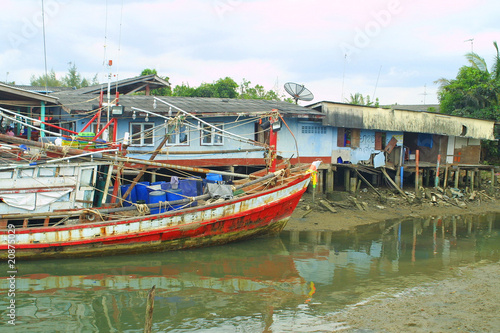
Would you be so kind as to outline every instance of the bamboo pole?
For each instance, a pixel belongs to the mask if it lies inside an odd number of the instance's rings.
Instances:
[[[127,157],[111,156],[104,155],[103,158],[112,161],[117,161],[126,163],[130,164],[145,165],[158,167],[163,168],[181,170],[200,173],[212,173],[229,176],[232,176],[240,178],[251,178],[250,175],[235,173],[224,171],[214,170],[203,168],[199,168],[183,166],[172,164],[151,161],[132,158]]]

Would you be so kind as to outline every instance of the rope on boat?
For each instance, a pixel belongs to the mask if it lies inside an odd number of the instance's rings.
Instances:
[[[150,210],[147,204],[134,204],[136,207],[138,211],[141,216],[148,215],[150,214]]]

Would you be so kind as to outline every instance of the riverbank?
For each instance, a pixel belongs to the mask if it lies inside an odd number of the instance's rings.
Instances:
[[[406,197],[386,189],[378,189],[379,195],[372,191],[364,190],[355,195],[350,195],[345,192],[337,192],[334,196],[337,200],[329,200],[325,197],[316,196],[314,202],[312,194],[306,192],[287,225],[285,230],[322,230],[337,231],[350,229],[357,226],[408,217],[415,217],[461,215],[471,214],[476,215],[491,212],[500,212],[500,188],[498,186],[487,194],[483,191],[464,195],[460,198],[450,198],[436,190],[436,194],[442,198],[427,198],[423,196],[417,198],[414,192],[406,191]],[[329,208],[333,208],[333,213]]]
[[[452,270],[439,281],[418,285],[412,288],[396,291],[380,294],[348,307],[326,319],[332,323],[332,332],[498,332],[500,325],[500,318],[497,310],[500,297],[500,263],[480,262],[473,265]],[[313,201],[312,194],[305,194],[286,227],[287,230],[327,230],[336,231],[353,229],[361,225],[408,217],[440,216],[494,213],[500,213],[500,187],[487,193],[468,193],[459,198],[444,197],[440,200],[432,195],[415,199],[415,194],[407,191],[405,196],[386,190],[377,189],[381,195],[361,190],[358,195],[339,194],[334,197],[344,199],[336,201],[318,197]],[[438,191],[433,190],[438,197]]]

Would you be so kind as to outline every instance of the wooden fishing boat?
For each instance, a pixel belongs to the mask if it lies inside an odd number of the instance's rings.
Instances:
[[[147,214],[148,209],[162,206],[162,202],[148,205],[134,205],[127,207],[66,210],[32,214],[0,214],[0,258],[5,259],[15,253],[16,260],[107,255],[121,253],[134,253],[152,251],[174,250],[223,244],[258,236],[278,233],[283,229],[309,183],[311,173],[317,169],[319,162],[314,162],[309,169],[301,168],[289,170],[285,168],[239,185],[233,189],[241,193],[228,200],[218,200],[212,203],[204,202],[211,194],[170,202],[169,205],[191,204],[196,201],[198,206],[177,210],[170,210],[156,214]]]

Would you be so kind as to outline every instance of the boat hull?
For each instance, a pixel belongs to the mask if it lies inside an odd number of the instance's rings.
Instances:
[[[164,251],[219,245],[264,235],[277,234],[283,229],[309,183],[309,174],[303,174],[288,183],[268,190],[215,204],[191,208],[177,212],[171,212],[102,222],[52,227],[20,228],[15,229],[15,259],[34,260],[38,259],[86,257],[119,254]],[[7,258],[9,230],[0,230],[0,258]]]

